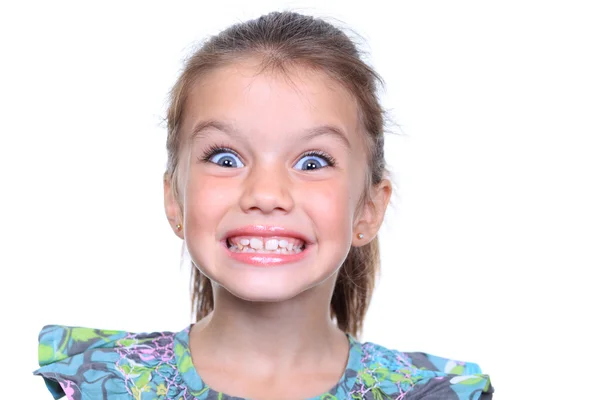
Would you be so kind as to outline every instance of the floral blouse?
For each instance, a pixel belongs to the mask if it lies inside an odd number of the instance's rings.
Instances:
[[[152,400],[163,399],[186,400],[244,400],[215,391],[205,384],[194,368],[189,347],[189,327],[179,332],[136,333],[76,327],[51,325],[43,328],[39,337],[39,369],[33,373],[42,377],[55,400],[65,396],[69,400]],[[423,353],[405,353],[388,349],[374,343],[360,343],[349,335],[350,351],[345,372],[337,384],[327,392],[309,400],[371,399],[376,400],[393,399],[416,400],[491,400],[493,390],[488,376],[483,374],[476,364],[445,359]]]

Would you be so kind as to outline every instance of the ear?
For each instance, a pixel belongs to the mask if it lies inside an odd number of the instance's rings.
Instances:
[[[389,179],[383,179],[379,184],[371,188],[370,199],[365,200],[358,218],[354,224],[352,245],[356,247],[362,246],[367,244],[373,240],[377,234],[383,221],[387,207],[391,198],[392,188],[391,183]],[[363,237],[359,238],[360,233]]]
[[[172,185],[172,183],[165,172],[163,180],[164,186],[164,200],[165,212],[170,225],[174,232],[179,238],[184,239],[183,229],[177,227],[178,223],[181,227],[183,224],[182,215],[180,207],[175,197]]]

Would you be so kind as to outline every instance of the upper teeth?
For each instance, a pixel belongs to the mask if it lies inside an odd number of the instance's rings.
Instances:
[[[250,247],[254,249],[262,249],[263,247],[263,241],[260,239],[256,238],[252,238],[251,240],[250,238]]]
[[[269,239],[265,241],[265,249],[268,250],[274,250],[278,248],[279,246],[279,241],[276,239]],[[282,246],[280,247],[284,247],[286,246]]]
[[[261,250],[274,251],[280,249],[286,249],[290,251],[293,249],[301,249],[304,244],[301,240],[292,238],[288,239],[253,237],[244,237],[242,238],[238,237],[236,238],[231,238],[228,240],[231,246],[241,249],[248,246],[254,250]]]

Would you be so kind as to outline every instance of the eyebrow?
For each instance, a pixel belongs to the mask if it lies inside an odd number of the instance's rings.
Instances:
[[[204,120],[206,121],[201,121],[195,124],[192,130],[192,134],[191,138],[192,140],[198,137],[206,136],[204,131],[211,129],[215,129],[234,137],[239,137],[241,136],[232,124],[227,123],[223,121],[213,120]]]
[[[316,137],[324,135],[332,136],[342,143],[346,148],[349,152],[351,150],[351,146],[349,141],[347,137],[342,130],[334,126],[330,125],[323,125],[319,126],[305,130],[305,136],[302,137],[303,140],[310,140]]]
[[[215,129],[235,138],[241,139],[243,137],[233,124],[228,123],[224,121],[214,120],[207,120],[198,122],[194,125],[191,138],[192,140],[199,137],[206,137],[205,131],[211,129]],[[310,128],[303,130],[303,136],[299,139],[303,141],[309,141],[317,137],[326,135],[333,137],[344,145],[349,152],[351,148],[350,142],[343,130],[332,125],[322,125]]]

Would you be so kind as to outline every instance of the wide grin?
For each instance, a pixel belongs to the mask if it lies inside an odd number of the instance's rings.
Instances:
[[[227,245],[230,251],[236,253],[249,253],[272,254],[297,254],[301,252],[305,249],[305,242],[297,238],[285,237],[271,237],[249,236],[235,236],[227,238]]]

